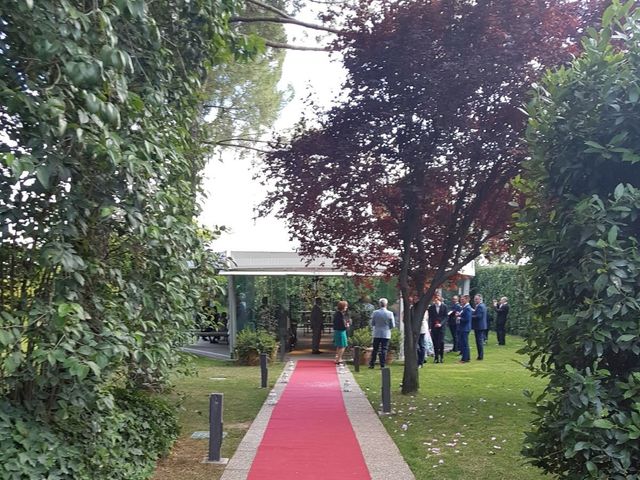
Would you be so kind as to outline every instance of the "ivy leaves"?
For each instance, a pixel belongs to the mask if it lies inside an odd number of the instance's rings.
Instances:
[[[200,146],[204,133],[201,116],[202,86],[212,66],[224,58],[250,55],[253,50],[230,32],[226,21],[235,11],[236,3],[216,0],[163,2],[132,0],[85,4],[81,2],[4,0],[0,28],[0,118],[3,124],[0,140],[0,452],[0,478],[145,478],[158,454],[173,440],[172,413],[159,404],[127,396],[123,402],[114,401],[114,391],[124,386],[131,391],[164,388],[172,368],[181,361],[177,349],[191,328],[200,296],[210,286],[217,264],[194,220],[198,213],[199,173],[205,164],[207,151]],[[145,425],[134,423],[140,405],[151,409]],[[30,432],[36,432],[56,449],[43,449]],[[165,419],[156,432],[147,432],[157,415]],[[159,443],[141,454],[148,442]]]

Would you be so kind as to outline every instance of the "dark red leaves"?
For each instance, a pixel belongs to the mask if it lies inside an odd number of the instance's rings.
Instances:
[[[293,235],[300,241],[304,255],[334,255],[339,263],[364,274],[379,268],[397,275],[404,260],[409,262],[408,276],[417,287],[427,282],[442,284],[460,265],[476,257],[487,242],[501,249],[511,221],[513,193],[509,182],[518,172],[526,151],[521,140],[526,121],[519,108],[526,100],[531,83],[545,68],[567,60],[576,47],[581,30],[599,16],[598,2],[509,0],[466,2],[451,0],[386,4],[380,11],[369,12],[365,7],[348,22],[352,33],[344,37],[340,45],[349,74],[344,88],[350,92],[345,102],[326,113],[317,128],[300,131],[287,146],[266,156],[267,176],[277,184],[266,203],[289,221]]]

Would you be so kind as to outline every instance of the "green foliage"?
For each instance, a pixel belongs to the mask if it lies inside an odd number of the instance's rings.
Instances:
[[[251,329],[243,329],[236,336],[235,348],[236,356],[241,364],[252,364],[261,353],[266,353],[270,358],[274,357],[277,351],[278,345],[274,336],[263,330],[255,331]]]
[[[503,296],[507,296],[509,305],[509,311],[507,323],[507,332],[519,335],[526,336],[530,330],[533,313],[531,304],[532,300],[529,282],[524,268],[519,265],[503,265],[476,266],[476,276],[472,279],[471,288],[472,294],[481,293],[490,312],[495,319],[495,311],[492,303],[493,299],[499,300]]]
[[[530,353],[530,369],[550,382],[542,395],[535,399],[536,415],[533,431],[528,433],[525,453],[534,459],[533,463],[562,478],[640,479],[640,251],[640,137],[637,120],[640,115],[640,11],[623,20],[633,2],[615,3],[605,12],[605,26],[601,32],[592,31],[583,41],[585,52],[570,67],[547,74],[528,108],[531,117],[528,137],[533,156],[520,187],[526,196],[526,206],[518,217],[519,237],[526,253],[531,259],[528,269],[535,289],[536,316],[526,352]]]
[[[368,347],[372,346],[373,340],[371,327],[364,327],[353,330],[353,331],[349,338],[349,345],[352,346]]]
[[[263,51],[249,62],[241,60],[214,66],[205,84],[207,104],[211,106],[209,128],[211,139],[221,145],[245,145],[252,139],[259,139],[262,133],[275,122],[278,114],[290,95],[290,86],[284,91],[278,88],[286,50],[269,48]],[[286,36],[283,25],[275,22],[250,22],[239,24],[238,30],[246,35],[256,35],[277,42],[286,43]],[[264,10],[246,1],[240,15],[244,17],[264,16]],[[286,8],[283,1],[278,0],[265,2],[279,9]],[[249,150],[237,149],[240,155]]]
[[[175,407],[156,397],[144,393],[118,390],[113,393],[114,407],[108,412],[78,412],[78,417],[68,417],[63,428],[52,429],[51,425],[27,416],[22,408],[13,406],[3,400],[0,404],[0,477],[7,480],[29,478],[71,478],[78,479],[103,478],[128,480],[148,478],[153,472],[158,458],[167,454],[179,432]]]
[[[389,350],[393,352],[399,353],[401,340],[402,338],[400,330],[397,328],[395,328],[391,330],[391,337],[389,343]]]
[[[356,329],[364,328],[369,326],[372,316],[372,314],[375,308],[371,303],[365,303],[361,301],[353,303],[349,305],[349,315],[351,322],[351,328],[355,330]]]
[[[158,2],[135,0],[97,2],[0,0],[0,117],[3,123],[0,144],[0,392],[3,408],[15,428],[25,424],[27,441],[14,440],[12,460],[2,463],[18,478],[46,478],[19,468],[58,468],[57,478],[141,478],[150,474],[150,460],[140,451],[151,442],[154,459],[174,433],[159,424],[160,439],[145,439],[156,430],[152,423],[133,428],[126,409],[121,410],[111,393],[115,385],[131,391],[163,388],[179,360],[178,347],[189,338],[199,300],[216,286],[210,281],[218,262],[205,246],[207,237],[196,225],[201,172],[209,152],[203,149],[202,86],[213,66],[234,58],[249,57],[256,49],[230,32],[226,20],[235,13],[235,2],[214,0]],[[43,437],[60,447],[48,452]]]

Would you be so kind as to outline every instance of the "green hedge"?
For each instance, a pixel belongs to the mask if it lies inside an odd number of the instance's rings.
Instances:
[[[168,405],[136,391],[162,390],[183,360],[179,347],[190,340],[196,313],[204,297],[217,287],[211,276],[222,264],[207,244],[217,235],[198,225],[203,172],[211,152],[211,128],[203,119],[214,67],[254,57],[260,43],[231,31],[229,20],[243,5],[235,0],[117,1],[1,0],[0,5],[0,241],[0,479],[143,479],[153,474],[153,462],[175,438],[175,419]],[[125,388],[128,393],[114,392],[115,386]]]
[[[471,294],[479,293],[483,295],[484,300],[495,319],[495,312],[492,305],[492,300],[504,296],[508,298],[510,308],[507,323],[507,332],[518,335],[526,335],[529,331],[532,319],[532,312],[530,298],[530,287],[524,272],[524,268],[516,265],[493,265],[476,267],[476,275],[472,281],[471,288]],[[495,330],[495,321],[491,327]]]
[[[523,453],[553,479],[640,480],[640,182],[640,133],[637,126],[640,115],[640,13],[635,2],[612,2],[603,15],[603,28],[598,32],[590,28],[582,41],[583,53],[563,68],[548,72],[538,84],[527,110],[530,117],[527,135],[531,158],[526,164],[518,185],[524,205],[517,213],[513,240],[530,261],[526,268],[535,289],[535,325],[523,352],[529,355],[528,369],[548,382],[542,394],[530,395],[534,412],[531,431],[526,432]]]
[[[13,406],[7,402],[0,402],[0,476],[3,480],[34,479],[75,479],[143,480],[150,477],[154,472],[156,459],[167,454],[178,435],[179,429],[174,407],[156,396],[140,392],[119,390],[113,393],[113,406],[105,410],[89,413],[85,410],[78,410],[78,415],[54,422],[45,423],[30,416],[21,408]]]

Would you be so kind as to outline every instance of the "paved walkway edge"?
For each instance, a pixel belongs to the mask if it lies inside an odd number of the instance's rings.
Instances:
[[[265,432],[274,408],[275,407],[265,402],[239,445],[236,451],[224,470],[221,480],[245,480],[247,477]],[[285,373],[290,377],[293,372],[288,369],[288,364],[286,364],[281,374],[278,378],[272,390],[276,393],[278,400],[288,383],[281,383],[281,378]]]
[[[372,480],[415,480],[415,477],[402,456],[398,448],[391,438],[349,369],[345,368],[344,374],[339,374],[342,386],[348,378],[352,390],[343,394],[346,410],[359,443],[371,476]]]
[[[343,373],[338,373],[341,388],[345,380],[349,380],[351,387],[351,392],[342,392],[347,414],[350,420],[361,449],[372,480],[416,480],[414,476],[374,410],[349,369],[345,368]],[[274,408],[265,401],[263,405],[224,471],[221,480],[246,480],[259,446],[265,432]],[[273,389],[279,399],[283,391],[288,384],[280,382],[282,375],[286,373],[291,378],[291,372],[286,364]]]

